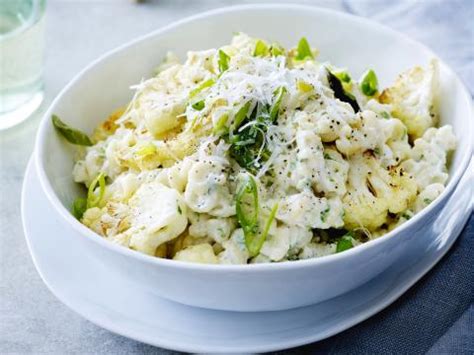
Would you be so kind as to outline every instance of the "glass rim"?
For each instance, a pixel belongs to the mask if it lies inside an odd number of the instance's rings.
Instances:
[[[45,10],[46,0],[31,0],[33,4],[32,10],[28,17],[26,21],[12,31],[4,34],[0,34],[0,42],[2,41],[18,35],[27,30],[36,24],[45,14]]]

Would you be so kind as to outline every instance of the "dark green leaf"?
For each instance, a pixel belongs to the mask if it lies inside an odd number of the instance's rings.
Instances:
[[[52,115],[52,122],[57,131],[70,143],[72,144],[84,146],[91,146],[94,144],[89,137],[84,133],[76,129],[71,128],[66,124],[56,115]]]
[[[355,98],[352,94],[346,92],[343,87],[341,82],[335,75],[330,72],[332,71],[327,70],[328,76],[328,80],[330,87],[333,91],[336,98],[351,105],[351,106],[355,112],[359,112],[360,108]]]

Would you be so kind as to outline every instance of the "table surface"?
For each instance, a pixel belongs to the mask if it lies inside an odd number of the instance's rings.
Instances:
[[[213,8],[236,4],[249,3],[253,1],[208,1],[158,0],[137,4],[130,0],[49,0],[47,11],[47,45],[45,71],[46,98],[41,108],[30,120],[15,128],[0,133],[0,353],[165,353],[169,351],[152,347],[111,333],[98,327],[83,319],[61,303],[49,292],[37,273],[28,252],[22,230],[20,214],[20,202],[21,186],[25,168],[32,151],[35,133],[42,114],[60,90],[79,70],[101,54],[133,38],[158,28],[180,18]],[[391,1],[361,0],[319,0],[315,1],[292,1],[298,3],[318,5],[369,17],[396,29],[426,44],[457,71],[472,93],[474,92],[474,27],[471,23],[474,13],[474,1],[427,0],[415,2],[408,0]],[[468,239],[472,249],[472,233],[474,222],[472,217],[461,238]],[[331,349],[315,344],[304,349],[328,351],[337,349],[331,345]],[[469,312],[471,331],[473,314],[472,305]],[[369,320],[359,327],[364,327]]]

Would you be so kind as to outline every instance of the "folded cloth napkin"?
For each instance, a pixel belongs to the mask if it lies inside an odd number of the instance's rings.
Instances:
[[[393,304],[378,314],[364,322],[328,339],[284,352],[285,354],[316,353],[381,354],[474,354],[474,213],[470,218],[460,236],[446,256],[426,275]]]

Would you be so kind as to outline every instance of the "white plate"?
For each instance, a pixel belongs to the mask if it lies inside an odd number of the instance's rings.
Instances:
[[[459,184],[456,190],[435,221],[439,228],[439,243],[433,243],[426,251],[426,245],[413,245],[411,253],[404,256],[398,265],[394,265],[365,285],[344,295],[312,306],[285,311],[273,312],[245,313],[206,310],[182,305],[161,299],[154,295],[140,291],[113,273],[85,252],[81,242],[60,237],[67,234],[62,224],[48,211],[51,206],[40,188],[34,164],[31,160],[25,175],[22,195],[22,219],[28,246],[37,269],[44,282],[56,297],[83,317],[104,328],[127,337],[153,345],[170,349],[193,352],[258,352],[279,350],[318,341],[340,332],[372,316],[393,302],[435,265],[451,246],[462,229],[472,210],[472,175],[466,174]]]

